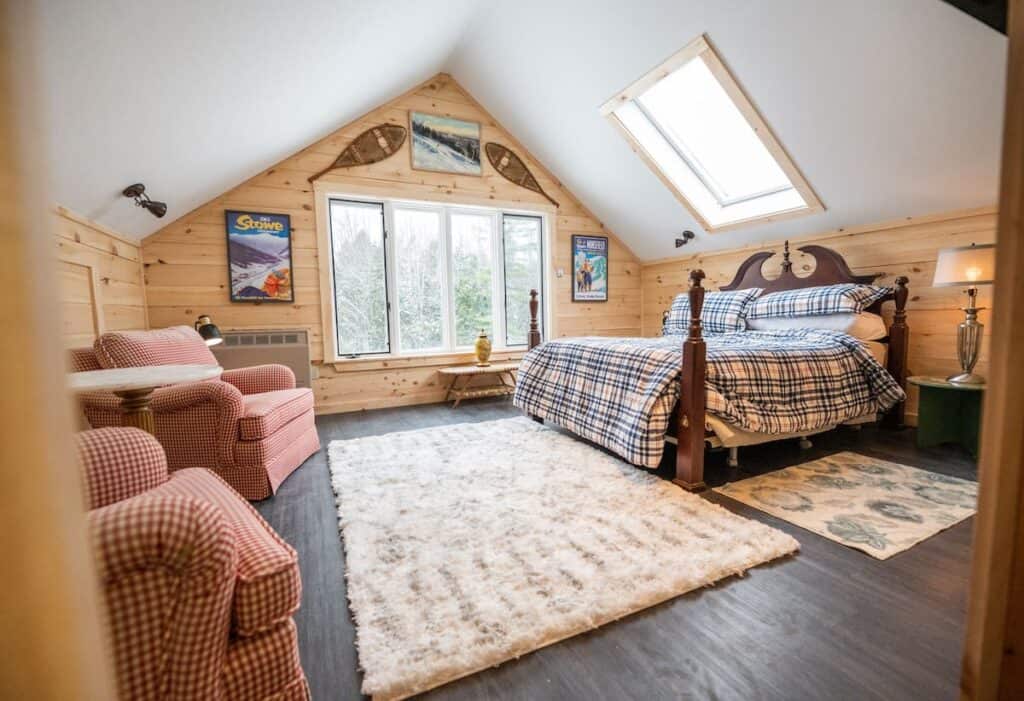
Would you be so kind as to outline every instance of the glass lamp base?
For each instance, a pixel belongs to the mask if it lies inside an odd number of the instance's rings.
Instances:
[[[987,382],[984,377],[974,373],[962,373],[947,377],[948,382],[956,384],[973,385],[983,385]]]

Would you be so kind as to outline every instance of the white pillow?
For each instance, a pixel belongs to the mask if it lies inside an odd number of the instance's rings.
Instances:
[[[860,340],[876,340],[886,337],[888,333],[884,320],[880,315],[868,312],[860,313],[845,313],[815,316],[781,317],[747,319],[747,327],[751,330],[772,330],[815,329],[840,331]]]

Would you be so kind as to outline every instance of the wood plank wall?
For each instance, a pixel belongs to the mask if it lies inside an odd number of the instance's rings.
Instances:
[[[444,395],[437,376],[437,362],[467,361],[466,357],[435,360],[433,366],[411,361],[373,361],[344,367],[324,363],[313,189],[307,178],[330,164],[356,135],[384,121],[408,127],[409,109],[481,122],[483,140],[506,144],[523,158],[546,191],[560,203],[556,219],[552,268],[570,270],[570,237],[574,233],[596,233],[610,236],[610,301],[602,304],[573,304],[570,300],[570,274],[554,280],[553,321],[555,335],[638,335],[640,331],[640,265],[633,253],[612,234],[449,75],[439,74],[174,222],[144,240],[142,249],[145,266],[149,321],[153,328],[192,322],[199,313],[209,314],[224,329],[304,328],[309,331],[317,379],[313,380],[318,412],[328,413],[441,401]],[[232,304],[229,299],[224,223],[224,209],[243,209],[290,214],[293,230],[295,304]],[[369,195],[480,204],[489,201],[526,207],[549,206],[543,197],[505,181],[485,160],[482,178],[411,170],[408,138],[401,151],[383,162],[330,173],[320,181]]]
[[[794,269],[799,275],[812,271],[813,259],[795,250],[797,246],[813,243],[833,248],[843,255],[856,273],[882,273],[879,284],[890,284],[897,276],[906,275],[909,279],[908,323],[911,329],[908,365],[911,374],[946,376],[958,368],[956,356],[956,328],[964,316],[960,308],[967,300],[960,288],[935,288],[931,287],[938,250],[942,248],[995,241],[996,213],[994,207],[925,217],[909,217],[898,221],[831,232],[792,240]],[[730,282],[740,262],[759,250],[779,251],[778,255],[766,263],[765,275],[770,277],[780,273],[782,240],[743,248],[642,264],[643,311],[642,326],[644,335],[651,336],[660,333],[662,313],[670,304],[674,296],[685,289],[690,269],[701,268],[707,273],[706,287],[712,290]],[[908,389],[908,421],[916,422],[917,397],[915,387]],[[991,307],[991,287],[982,287],[979,296],[979,306]],[[987,339],[977,368],[983,375],[988,371]],[[988,311],[983,311],[980,316],[988,334]]]
[[[142,267],[142,255],[139,243],[130,241],[111,231],[58,206],[54,214],[59,279],[58,298],[62,315],[61,341],[65,348],[91,345],[96,336],[106,331],[147,328],[146,304]]]

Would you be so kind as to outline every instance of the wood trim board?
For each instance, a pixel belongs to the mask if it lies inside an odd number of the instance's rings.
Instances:
[[[1019,361],[1024,342],[1024,212],[1024,122],[1019,118],[1024,110],[1024,0],[1011,0],[1009,11],[1009,50],[997,238],[996,278],[994,286],[989,380],[985,397],[979,463],[979,500],[975,528],[967,626],[961,673],[961,698],[977,701],[1024,698],[1024,547],[1024,483],[1021,473],[1024,462],[1024,435],[1020,429],[1024,414],[1024,365]]]

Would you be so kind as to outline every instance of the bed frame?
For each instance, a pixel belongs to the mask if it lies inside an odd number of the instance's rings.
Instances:
[[[676,463],[674,483],[690,491],[702,490],[705,486],[703,479],[705,442],[710,437],[706,429],[705,398],[706,347],[702,334],[701,314],[705,293],[702,281],[706,276],[702,269],[690,271],[688,291],[691,313],[688,335],[684,341],[680,381],[681,394],[668,434],[676,436]],[[796,249],[813,257],[817,264],[809,276],[799,277],[793,272],[788,240],[784,246],[781,276],[770,280],[764,277],[761,266],[776,253],[767,251],[756,253],[741,263],[733,280],[719,289],[728,291],[756,287],[763,288],[766,293],[842,283],[872,284],[882,273],[859,275],[853,273],[840,253],[822,246],[806,245]],[[888,343],[886,369],[900,385],[905,388],[909,328],[906,322],[906,304],[908,297],[908,277],[900,276],[895,279],[894,291],[866,310],[879,314],[885,301],[895,301],[895,311],[884,342]],[[528,344],[530,350],[541,343],[538,321],[537,291],[531,290]],[[901,427],[904,420],[904,405],[901,401],[883,417],[883,424],[890,427]]]

